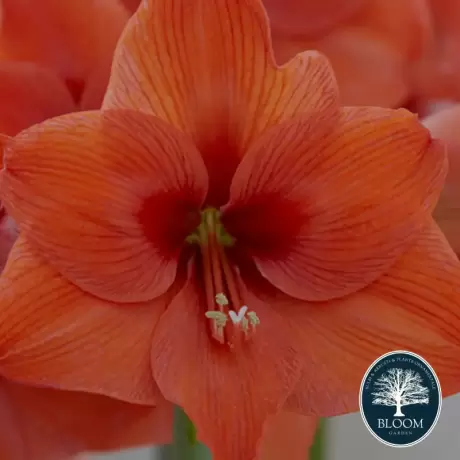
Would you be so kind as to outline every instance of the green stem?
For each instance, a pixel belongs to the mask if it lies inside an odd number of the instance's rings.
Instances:
[[[321,419],[318,424],[318,427],[315,436],[314,441],[310,450],[309,460],[325,460],[326,456],[325,449],[326,444],[325,440],[325,436],[326,428],[325,430],[326,421],[323,419]]]
[[[174,415],[173,442],[172,448],[173,460],[211,460],[212,458],[210,453],[206,446],[198,442],[196,435],[196,430],[193,424],[187,416],[181,409],[176,407]]]

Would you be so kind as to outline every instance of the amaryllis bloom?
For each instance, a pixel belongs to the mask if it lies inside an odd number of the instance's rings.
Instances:
[[[316,52],[304,52],[282,67],[275,65],[265,12],[259,0],[145,0],[130,21],[116,50],[112,76],[102,110],[61,116],[30,128],[6,143],[0,194],[21,232],[0,279],[0,372],[9,379],[61,389],[101,394],[135,404],[154,405],[163,398],[183,408],[198,428],[198,434],[219,460],[255,459],[260,439],[271,420],[286,413],[327,416],[356,410],[360,381],[370,363],[382,353],[403,348],[422,354],[435,367],[446,396],[459,390],[460,263],[431,217],[446,174],[445,151],[413,114],[404,110],[340,107],[336,84],[327,60]]]
[[[279,62],[284,62],[299,52],[306,49],[316,49],[324,53],[330,60],[336,75],[344,104],[363,105],[376,105],[386,107],[397,107],[404,103],[411,93],[411,81],[409,73],[412,64],[421,57],[431,42],[432,32],[429,11],[425,0],[390,1],[386,0],[356,0],[352,1],[334,0],[265,0],[271,23],[275,54]]]

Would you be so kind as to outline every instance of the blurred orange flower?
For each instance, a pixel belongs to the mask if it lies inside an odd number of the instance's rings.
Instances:
[[[430,8],[432,27],[435,33],[426,51],[414,65],[412,70],[413,76],[413,97],[422,111],[426,112],[430,107],[430,103],[439,99],[460,101],[460,2],[456,0],[426,0]]]
[[[259,0],[146,0],[130,21],[116,50],[112,76],[102,109],[62,116],[32,127],[6,142],[1,191],[5,205],[21,231],[0,281],[0,368],[4,377],[27,384],[106,395],[129,403],[154,406],[165,399],[183,408],[197,426],[198,434],[219,460],[254,459],[260,437],[287,416],[294,427],[315,422],[302,416],[328,416],[356,410],[359,385],[366,368],[377,356],[397,348],[422,353],[436,369],[445,396],[459,391],[460,263],[431,217],[446,174],[445,151],[412,114],[404,110],[340,107],[336,83],[326,58],[317,52],[304,52],[282,67],[275,65],[266,14]]]
[[[315,49],[325,53],[330,60],[336,75],[341,93],[342,103],[346,105],[375,105],[385,107],[396,107],[405,102],[411,92],[410,68],[413,62],[420,58],[431,40],[430,16],[425,0],[357,0],[346,2],[342,0],[321,0],[313,2],[306,0],[265,0],[271,22],[275,53],[279,62],[284,62],[299,52],[308,49]]]
[[[115,0],[65,0],[1,0],[0,57],[0,133],[13,135],[34,124],[55,116],[83,109],[99,108],[107,86],[115,45],[128,18],[128,14],[124,7]],[[2,268],[17,233],[14,222],[8,216],[0,205],[0,268]],[[87,24],[91,17],[91,27]]]
[[[122,2],[130,12],[134,13],[138,7],[140,3],[141,0],[122,0]]]
[[[460,134],[459,130],[460,124],[460,106],[456,105],[447,109],[443,110],[428,117],[424,120],[424,124],[429,128],[433,135],[441,139],[445,142],[449,156],[449,171],[444,189],[434,214],[437,221],[443,231],[446,235],[451,245],[458,255],[460,255]]]
[[[51,117],[80,109],[99,108],[109,76],[114,47],[128,18],[127,10],[114,0],[65,0],[1,0],[2,20],[0,31],[0,95],[2,102],[0,110],[0,132],[12,135],[33,124]]]
[[[7,381],[0,378],[0,447],[2,460],[62,460],[84,451],[104,451],[156,443],[160,444],[170,442],[171,437],[172,413],[168,404],[164,403],[156,408],[133,405],[102,396],[93,395],[86,393],[60,391],[46,388],[36,388]]]

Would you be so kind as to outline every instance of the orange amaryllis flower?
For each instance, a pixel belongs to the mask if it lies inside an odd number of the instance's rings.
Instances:
[[[301,0],[266,0],[271,21],[275,53],[278,60],[284,62],[300,51],[307,49],[316,49],[324,53],[330,60],[337,77],[343,103],[355,105],[376,105],[386,107],[397,107],[406,100],[411,89],[408,74],[410,65],[421,56],[431,38],[430,18],[428,9],[424,0],[389,1],[385,0],[364,0],[360,2],[346,2],[339,0],[317,1]],[[327,20],[326,27],[316,31],[311,25],[320,25]]]
[[[444,189],[434,214],[438,223],[447,237],[451,245],[458,255],[460,255],[460,135],[458,129],[460,125],[460,105],[452,106],[428,117],[424,120],[424,124],[429,128],[433,135],[442,139],[446,143],[449,159],[449,171]]]
[[[165,403],[156,408],[129,404],[101,396],[91,395],[87,393],[69,392],[43,388],[36,388],[6,381],[0,378],[0,448],[2,460],[61,460],[85,451],[103,451],[168,441],[172,421],[170,408]]]
[[[128,12],[118,0],[68,0],[64,1],[58,0],[1,0],[2,24],[0,30],[0,61],[24,61],[33,63],[48,69],[62,79],[83,108],[98,108],[107,82],[114,48],[128,18]],[[44,86],[44,91],[49,94],[55,86]],[[99,95],[94,88],[101,88]],[[91,27],[87,26],[90,17]]]
[[[56,388],[99,393],[136,404],[154,404],[160,399],[155,382],[166,399],[183,408],[197,426],[199,436],[220,460],[253,459],[267,422],[282,410],[308,415],[326,416],[356,410],[360,381],[367,367],[381,353],[403,348],[423,354],[435,367],[446,395],[459,390],[459,323],[460,264],[431,218],[446,172],[444,151],[412,113],[402,110],[340,107],[336,85],[327,60],[316,52],[303,53],[281,68],[274,63],[266,14],[259,0],[146,0],[132,18],[116,50],[112,76],[102,110],[66,115],[27,129],[6,144],[0,195],[21,231],[0,281],[0,370],[6,377],[30,384],[40,382]]]

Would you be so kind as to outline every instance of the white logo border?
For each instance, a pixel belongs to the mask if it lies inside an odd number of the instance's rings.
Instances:
[[[410,447],[420,443],[429,436],[437,424],[440,416],[442,405],[442,392],[440,382],[436,373],[432,366],[422,357],[416,353],[405,350],[396,350],[382,355],[373,362],[368,368],[361,382],[359,394],[359,405],[361,417],[366,427],[373,437],[383,444],[389,446],[389,447],[402,448]],[[368,423],[365,416],[362,405],[362,396],[366,380],[372,368],[383,359],[390,356],[395,355],[396,354],[404,354],[412,356],[423,362],[431,372],[435,380],[439,394],[439,401],[437,413],[434,422],[428,431],[419,439],[411,443],[402,445],[394,444],[386,441],[377,436],[371,428]]]

